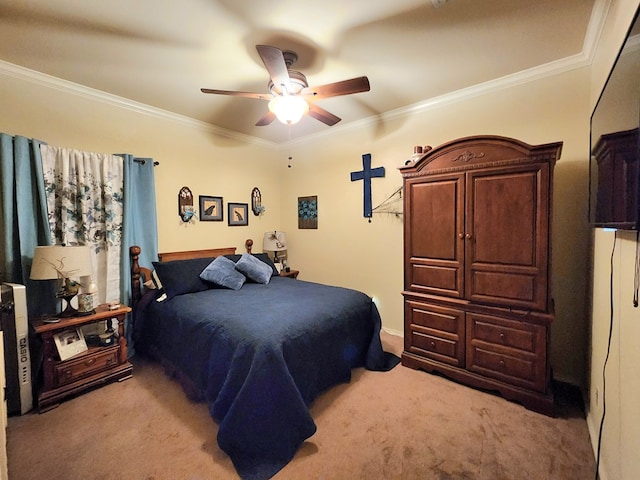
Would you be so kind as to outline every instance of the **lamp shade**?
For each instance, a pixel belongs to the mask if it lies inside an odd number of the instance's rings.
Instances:
[[[286,233],[281,231],[270,231],[265,233],[263,239],[263,251],[271,251],[275,252],[287,250],[287,244]]]
[[[279,121],[285,124],[294,124],[300,121],[302,117],[309,109],[309,105],[304,99],[299,96],[291,95],[282,95],[280,96],[275,96],[269,103],[268,108],[275,114]]]
[[[58,279],[91,275],[92,273],[91,252],[89,246],[37,246],[34,253],[30,275],[31,280],[43,280]]]

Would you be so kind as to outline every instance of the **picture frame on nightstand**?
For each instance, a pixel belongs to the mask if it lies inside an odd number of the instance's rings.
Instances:
[[[76,355],[84,352],[88,350],[88,347],[85,340],[83,332],[80,328],[66,330],[54,334],[53,337],[59,356],[62,361],[66,360]]]

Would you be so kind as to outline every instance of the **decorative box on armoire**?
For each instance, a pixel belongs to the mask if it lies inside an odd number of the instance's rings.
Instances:
[[[551,323],[554,317],[553,302],[550,293],[551,220],[553,168],[561,152],[562,142],[533,146],[514,139],[496,136],[474,136],[451,141],[423,154],[400,169],[404,188],[404,276],[405,332],[402,362],[404,366],[440,373],[466,385],[498,392],[505,398],[519,402],[527,408],[552,415],[553,399],[548,349]]]

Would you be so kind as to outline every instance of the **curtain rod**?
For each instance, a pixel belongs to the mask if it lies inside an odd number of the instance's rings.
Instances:
[[[137,158],[133,160],[137,163],[141,163],[143,166],[146,162],[146,160],[145,159],[141,159]],[[154,166],[158,166],[159,164],[159,162],[158,161],[154,161],[153,164]]]

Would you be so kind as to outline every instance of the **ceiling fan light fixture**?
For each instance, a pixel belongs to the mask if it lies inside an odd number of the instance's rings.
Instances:
[[[268,107],[271,112],[273,112],[281,123],[290,125],[299,122],[302,117],[309,109],[309,105],[304,99],[299,96],[293,95],[280,95],[274,97],[269,103]]]

